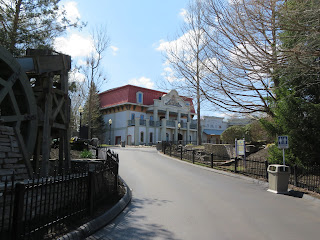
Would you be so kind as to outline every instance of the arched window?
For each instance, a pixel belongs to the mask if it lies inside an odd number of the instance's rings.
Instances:
[[[136,100],[138,104],[143,104],[143,93],[139,91],[139,92],[136,93]]]

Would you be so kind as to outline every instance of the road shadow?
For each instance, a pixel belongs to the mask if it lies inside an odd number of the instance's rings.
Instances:
[[[307,194],[304,192],[293,190],[291,190],[286,193],[283,193],[283,195],[284,195],[297,198],[303,198],[304,194]]]
[[[93,235],[87,238],[86,240],[136,240],[164,239],[173,240],[179,240],[174,235],[174,233],[164,228],[164,226],[157,224],[151,222],[146,224],[145,222],[149,222],[148,216],[142,215],[140,210],[147,205],[151,205],[159,207],[165,207],[166,203],[167,204],[171,202],[167,200],[153,199],[148,198],[140,199],[135,199],[133,198],[131,202],[121,214],[107,226]]]

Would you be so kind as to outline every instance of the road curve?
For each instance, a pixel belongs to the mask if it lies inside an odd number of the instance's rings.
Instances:
[[[210,239],[243,239],[248,240],[269,239],[282,240],[319,239],[320,207],[319,201],[314,201],[282,195],[274,194],[266,191],[266,187],[253,182],[209,171],[169,158],[158,153],[154,148],[118,148],[114,150],[119,153],[120,161],[120,175],[132,189],[133,196],[131,204],[110,224],[91,236],[86,240],[110,239],[115,240],[140,239],[138,240],[161,239],[201,240]]]

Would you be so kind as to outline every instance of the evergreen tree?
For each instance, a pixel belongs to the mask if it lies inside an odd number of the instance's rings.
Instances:
[[[79,27],[79,21],[71,22],[66,16],[66,12],[58,5],[61,0],[0,0],[0,44],[9,50],[13,54],[17,56],[21,55],[26,48],[52,48],[54,38],[60,35],[65,31],[67,27]]]
[[[90,93],[87,98],[85,103],[83,117],[83,122],[88,124],[90,120],[91,124],[91,138],[95,138],[104,139],[103,136],[106,130],[106,128],[105,124],[103,120],[103,117],[100,110],[100,100],[99,98],[97,89],[95,84],[93,82],[92,84],[92,88],[90,89]],[[90,116],[89,111],[90,108],[91,110],[91,117],[88,116]],[[89,123],[88,126],[90,126]]]
[[[319,27],[320,17],[319,13],[320,7],[318,0],[303,1],[297,0],[287,1],[279,13],[281,16],[281,25],[284,30],[280,35],[281,45],[283,53],[286,57],[286,65],[280,69],[280,82],[279,87],[274,90],[279,100],[274,105],[274,123],[269,125],[271,131],[280,135],[288,135],[290,148],[287,153],[289,162],[301,163],[303,164],[320,162],[320,150],[319,146],[320,142],[320,129],[319,125],[320,119],[320,66],[319,61],[320,55],[319,51],[320,47],[320,36]],[[282,157],[279,150],[274,147],[271,152],[271,156],[274,161],[280,162]],[[292,21],[297,24],[293,26]]]

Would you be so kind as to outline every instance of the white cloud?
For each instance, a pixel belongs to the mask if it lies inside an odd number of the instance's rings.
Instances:
[[[179,15],[179,16],[183,18],[184,22],[188,22],[188,16],[187,18],[188,14],[188,11],[185,9],[181,9]]]
[[[149,88],[153,88],[154,84],[154,82],[152,82],[150,78],[142,77],[138,78],[134,78],[129,80],[128,83],[133,85]]]
[[[78,33],[74,33],[66,37],[59,37],[55,39],[54,44],[56,50],[65,54],[67,54],[73,57],[85,57],[89,55],[94,51],[93,46],[92,39],[89,37],[82,36]]]
[[[73,69],[73,70],[69,72],[69,82],[81,82],[85,81],[86,78],[85,75],[79,72],[78,69]]]
[[[119,48],[115,46],[110,46],[110,47],[112,51],[112,53],[115,57],[116,56],[118,51],[119,51]]]
[[[71,21],[73,23],[77,21],[81,16],[79,11],[77,7],[77,5],[78,3],[74,1],[68,1],[64,3],[63,4],[61,7],[61,11],[65,11],[66,15],[65,17]],[[59,20],[62,21],[62,16],[61,14]]]

